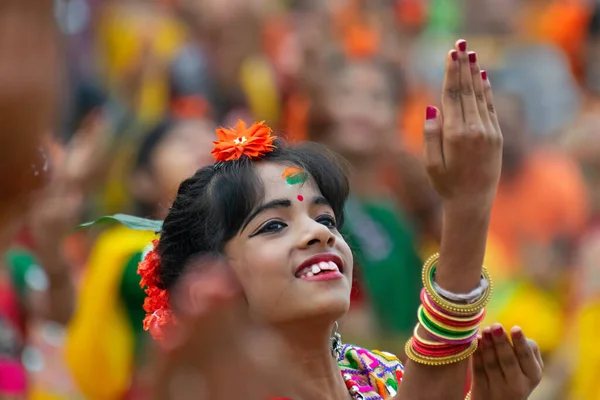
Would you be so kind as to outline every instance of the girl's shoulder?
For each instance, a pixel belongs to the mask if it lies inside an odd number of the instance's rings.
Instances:
[[[377,350],[367,350],[355,345],[348,344],[343,347],[343,349],[338,360],[338,365],[345,378],[353,381],[360,391],[365,400],[385,399],[390,398],[395,395],[402,380],[404,367],[399,359],[393,354]]]

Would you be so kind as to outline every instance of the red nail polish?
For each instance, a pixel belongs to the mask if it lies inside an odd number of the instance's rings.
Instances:
[[[480,72],[482,80],[486,81],[487,79],[487,72],[485,70],[481,70]]]
[[[459,40],[458,47],[461,52],[462,52],[466,51],[467,45],[466,41],[462,40],[460,42]]]
[[[434,107],[428,106],[426,110],[426,120],[430,120],[435,119],[437,115],[437,111]]]
[[[468,55],[469,60],[471,63],[475,63],[477,60],[477,56],[475,52],[469,52]]]
[[[504,335],[504,331],[502,327],[492,327],[492,334],[497,337],[500,337]]]
[[[452,50],[451,53],[451,57],[453,61],[457,61],[458,57],[456,50]]]

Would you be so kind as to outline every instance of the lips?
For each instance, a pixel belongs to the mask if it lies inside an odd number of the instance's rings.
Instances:
[[[320,255],[314,256],[303,262],[296,270],[295,275],[297,278],[318,276],[318,275],[329,272],[334,272],[343,273],[343,263],[340,257],[334,254],[325,253]]]

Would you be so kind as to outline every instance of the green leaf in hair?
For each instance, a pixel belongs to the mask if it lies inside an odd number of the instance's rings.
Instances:
[[[94,221],[83,223],[76,228],[81,229],[91,227],[99,224],[117,222],[133,230],[144,231],[161,232],[163,221],[147,219],[124,214],[116,214],[111,216],[104,216]]]

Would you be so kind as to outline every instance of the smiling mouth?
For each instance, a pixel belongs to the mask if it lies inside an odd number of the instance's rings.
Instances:
[[[299,271],[296,275],[296,277],[301,278],[306,277],[310,277],[327,274],[328,273],[341,273],[340,269],[336,263],[332,261],[320,261],[322,262],[315,263],[305,267]]]

